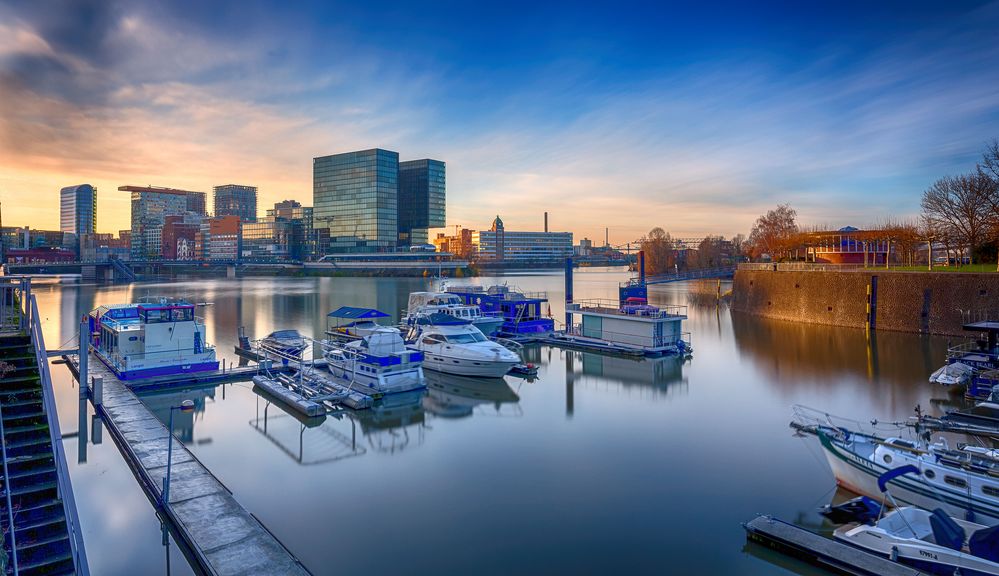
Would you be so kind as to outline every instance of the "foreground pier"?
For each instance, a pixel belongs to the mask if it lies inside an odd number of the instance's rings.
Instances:
[[[176,536],[188,550],[192,560],[204,573],[226,575],[274,574],[289,575],[308,575],[308,571],[256,518],[237,502],[230,491],[177,439],[173,447],[169,500],[161,509],[173,524]],[[91,354],[89,365],[90,376],[103,378],[103,391],[94,398],[95,409],[109,430],[113,439],[152,502],[161,502],[163,481],[166,474],[169,430],[132,391]],[[77,357],[66,357],[74,376],[79,378]]]

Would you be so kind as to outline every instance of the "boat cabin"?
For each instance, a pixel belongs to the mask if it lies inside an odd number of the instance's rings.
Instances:
[[[218,369],[214,347],[206,343],[205,326],[195,317],[195,306],[184,301],[163,299],[159,302],[102,306],[89,313],[90,343],[98,357],[123,380],[155,376]]]
[[[655,306],[640,302],[627,303],[622,306],[611,300],[585,300],[568,305],[568,309],[574,320],[571,330],[573,335],[597,342],[602,342],[614,347],[636,350],[651,355],[679,352],[689,348],[689,335],[682,331],[682,322],[687,318],[685,306]]]
[[[354,340],[359,339],[378,330],[382,326],[377,323],[378,319],[390,317],[389,315],[376,309],[343,306],[327,314],[326,334],[332,338],[343,340]]]
[[[551,334],[554,329],[554,320],[546,315],[545,305],[548,301],[546,292],[525,292],[503,285],[495,285],[488,288],[477,286],[447,286],[447,292],[458,296],[467,304],[478,306],[484,314],[492,314],[501,315],[504,321],[499,331],[499,335],[514,338],[544,337]]]

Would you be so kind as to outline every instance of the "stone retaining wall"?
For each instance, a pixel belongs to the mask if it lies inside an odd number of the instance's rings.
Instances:
[[[970,321],[999,318],[999,274],[981,273],[964,273],[898,272],[874,269],[843,271],[784,271],[739,269],[734,278],[732,310],[790,321],[864,328],[868,320],[867,295],[869,286],[873,287],[875,307],[873,318],[876,329],[954,335],[968,335],[962,329],[962,324]]]

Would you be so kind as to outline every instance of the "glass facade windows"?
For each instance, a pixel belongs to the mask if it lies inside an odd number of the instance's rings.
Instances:
[[[230,185],[215,186],[213,190],[214,196],[214,208],[215,216],[238,216],[242,222],[254,222],[257,218],[257,187],[229,184]]]
[[[118,190],[131,192],[131,258],[135,260],[158,259],[162,257],[162,233],[166,215],[190,215],[203,217],[206,213],[205,206],[206,196],[205,192],[198,192],[152,187],[120,186]]]
[[[426,244],[428,240],[428,228],[440,228],[446,225],[446,201],[445,162],[428,159],[399,162],[398,224],[400,245],[413,244]]]
[[[385,251],[396,245],[397,225],[398,154],[381,148],[314,158],[314,228],[328,230],[330,250],[334,252],[369,251]]]

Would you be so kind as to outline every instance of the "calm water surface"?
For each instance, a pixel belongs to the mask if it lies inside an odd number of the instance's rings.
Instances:
[[[340,416],[309,428],[256,395],[248,383],[145,396],[143,400],[165,420],[169,406],[189,397],[197,403],[197,413],[175,422],[175,433],[314,574],[511,574],[592,573],[815,574],[811,568],[746,545],[741,523],[762,511],[817,527],[821,519],[814,510],[831,499],[835,484],[815,442],[793,437],[787,425],[793,404],[801,403],[860,420],[906,418],[917,403],[938,411],[947,394],[927,384],[927,375],[942,362],[947,340],[884,332],[869,343],[862,331],[773,322],[734,314],[724,307],[691,304],[685,329],[693,333],[693,360],[634,361],[544,347],[528,348],[528,359],[542,366],[536,382],[507,377],[504,382],[433,376],[428,392],[397,398],[379,409]],[[178,296],[214,305],[201,309],[220,358],[233,362],[238,325],[257,338],[281,327],[321,336],[327,312],[341,305],[372,307],[398,315],[411,291],[428,288],[426,280],[367,278],[251,278],[230,280],[185,280],[118,287],[48,286],[37,289],[48,347],[74,341],[79,317],[96,306],[155,295]],[[163,547],[159,521],[107,433],[99,445],[91,438],[84,455],[77,437],[65,439],[79,505],[93,574],[191,574],[175,545]],[[487,284],[502,280],[526,290],[548,290],[553,316],[564,317],[562,272],[452,281]],[[92,409],[81,420],[78,391],[64,366],[53,365],[63,432],[89,428]],[[623,270],[585,269],[576,273],[575,298],[616,298],[617,284],[629,276]],[[657,286],[649,297],[653,303],[688,303],[687,285]]]

